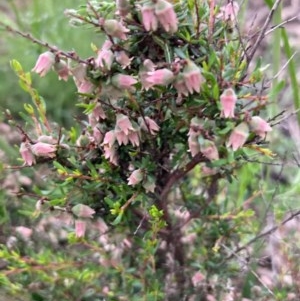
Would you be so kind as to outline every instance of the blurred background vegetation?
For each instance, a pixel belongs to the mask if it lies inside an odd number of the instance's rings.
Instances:
[[[75,8],[82,4],[82,0],[67,0],[63,1],[57,0],[42,1],[38,0],[24,1],[11,0],[2,2],[0,9],[0,18],[13,27],[18,29],[23,32],[30,33],[36,38],[56,46],[60,49],[67,51],[75,51],[80,56],[86,58],[93,55],[91,48],[91,42],[98,46],[102,43],[101,36],[93,31],[86,27],[77,28],[75,31],[69,23],[69,19],[64,14],[64,10],[68,8]],[[15,59],[21,62],[24,70],[29,71],[33,68],[38,57],[45,49],[40,46],[34,44],[28,40],[6,32],[1,32],[0,63],[1,66],[0,71],[0,105],[1,111],[8,108],[16,117],[18,112],[23,110],[24,103],[30,102],[30,96],[25,93],[18,85],[18,81],[10,66],[10,60]],[[48,113],[52,120],[66,126],[70,125],[75,113],[76,93],[76,88],[71,78],[67,84],[58,80],[57,76],[54,72],[50,72],[47,76],[46,82],[37,75],[34,76],[34,85],[46,101]],[[76,49],[73,49],[74,45],[76,45]]]

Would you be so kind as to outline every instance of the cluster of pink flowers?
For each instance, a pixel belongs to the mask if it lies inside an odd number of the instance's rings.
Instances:
[[[156,31],[158,28],[158,24],[160,24],[166,32],[171,33],[175,33],[178,29],[178,20],[172,4],[164,0],[157,0],[155,1],[149,1],[144,4],[141,9],[142,18],[142,22],[144,27],[147,31]]]
[[[27,140],[23,141],[20,146],[20,153],[24,162],[27,166],[31,166],[35,164],[36,164],[36,157],[53,158],[56,156],[57,147],[56,142],[57,141],[54,141],[52,137],[48,136],[40,136],[37,143],[31,143]],[[45,140],[48,142],[43,142],[43,140]]]

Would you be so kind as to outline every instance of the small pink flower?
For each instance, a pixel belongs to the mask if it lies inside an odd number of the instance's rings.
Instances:
[[[113,130],[112,130],[108,132],[107,131],[104,137],[104,139],[102,145],[109,145],[107,146],[112,147],[116,139],[115,131]]]
[[[151,135],[156,135],[160,128],[156,123],[154,120],[147,116],[144,118],[140,117],[139,116],[138,121],[142,130],[144,130],[146,132],[150,132]]]
[[[239,10],[239,4],[236,2],[234,1],[227,4],[228,5],[223,6],[220,8],[220,12],[218,16],[217,17],[221,18],[225,21],[229,21],[236,22],[237,15]]]
[[[205,280],[205,276],[202,273],[198,272],[197,272],[193,275],[192,279],[192,283],[194,287],[200,286],[202,282],[206,281]]]
[[[224,91],[220,97],[221,107],[221,117],[230,118],[234,118],[234,111],[237,99],[237,97],[233,89],[230,88],[225,90]]]
[[[56,152],[57,148],[56,145],[46,143],[42,142],[37,142],[30,147],[33,154],[39,157],[53,158],[56,156]]]
[[[130,66],[131,62],[133,58],[129,58],[125,51],[118,51],[116,52],[115,53],[116,61],[121,65],[123,69],[125,69]]]
[[[185,80],[186,87],[190,94],[193,94],[195,90],[195,92],[199,93],[200,91],[201,86],[204,80],[201,74],[200,68],[196,65],[190,60],[187,60],[187,63],[183,70],[183,73]]]
[[[130,131],[128,135],[128,138],[131,144],[134,146],[138,147],[140,145],[139,132],[136,130],[132,131]]]
[[[90,81],[86,80],[82,82],[81,82],[80,86],[78,88],[78,93],[87,94],[89,94],[93,92],[94,88],[94,86]]]
[[[186,84],[186,80],[183,74],[184,73],[179,73],[176,78],[173,84],[179,95],[181,95],[188,96],[189,92],[189,91]]]
[[[100,50],[97,51],[97,56],[95,60],[95,65],[105,70],[110,70],[113,62],[114,58],[113,52],[111,51],[112,43],[110,40],[106,40],[103,44]]]
[[[107,160],[108,158],[110,162],[111,163],[117,166],[118,164],[118,159],[116,150],[114,146],[112,146],[110,147],[109,145],[105,144],[103,148],[104,148],[104,156]]]
[[[32,235],[33,234],[33,230],[27,227],[21,226],[19,226],[15,228],[16,233],[18,233],[22,238],[23,239],[26,241],[28,241]]]
[[[64,61],[60,60],[59,62],[55,62],[54,67],[54,69],[58,75],[59,80],[62,80],[67,81],[69,77],[69,69],[67,63]]]
[[[134,129],[131,122],[127,116],[123,114],[117,114],[116,121],[116,126],[127,135],[129,134],[129,131],[133,131]]]
[[[103,120],[106,119],[106,116],[104,111],[100,103],[98,102],[94,108],[92,112],[96,119],[98,120],[103,119]]]
[[[25,165],[30,166],[31,166],[36,163],[34,155],[32,152],[31,147],[29,143],[30,142],[22,142],[20,146],[20,153],[24,161]]]
[[[96,66],[100,68],[105,71],[107,70],[111,70],[111,67],[114,59],[114,55],[112,51],[110,50],[106,50],[100,49],[102,50],[98,50],[96,60],[95,58],[95,62]]]
[[[118,21],[113,19],[108,19],[110,20],[105,20],[103,26],[106,33],[107,34],[113,37],[114,37],[118,38],[122,40],[126,40],[127,39],[126,32],[127,34],[130,30],[125,27],[119,22]],[[102,21],[103,20],[100,20],[100,24]]]
[[[214,142],[211,141],[206,139],[202,139],[204,140],[200,143],[200,150],[205,157],[212,161],[213,160],[217,160],[219,159],[219,155],[218,150],[214,143]]]
[[[77,238],[79,238],[84,237],[86,230],[86,222],[82,220],[78,219],[76,219],[75,222],[75,234]]]
[[[128,178],[127,181],[128,179],[128,185],[130,185],[134,186],[141,182],[143,179],[143,171],[142,173],[141,169],[137,169],[135,170],[134,170]]]
[[[71,210],[72,210],[73,214],[77,216],[77,217],[84,218],[92,218],[95,213],[95,210],[88,206],[83,204],[78,204],[74,206],[73,206]]]
[[[146,90],[147,90],[152,87],[152,83],[151,83],[147,80],[149,76],[148,77],[148,72],[156,70],[155,69],[155,65],[150,59],[146,59],[143,63],[143,64],[140,69],[139,73],[139,77],[142,84],[142,87]]]
[[[40,55],[33,69],[31,70],[33,71],[40,75],[42,77],[46,75],[54,64],[55,62],[55,56],[52,52],[48,51]]]
[[[151,87],[155,85],[159,85],[166,86],[170,84],[173,80],[174,79],[174,75],[173,72],[165,68],[164,69],[160,69],[155,71],[147,72],[148,78],[147,76],[146,80],[150,85]]]
[[[129,12],[130,12],[131,8],[130,4],[128,0],[116,0],[116,5],[118,14],[123,18],[126,17]]]
[[[159,22],[162,26],[166,32],[173,33],[175,33],[178,29],[178,20],[172,4],[164,0],[157,0],[155,4],[155,13],[157,17]]]
[[[266,133],[272,131],[272,129],[268,122],[267,122],[260,117],[258,116],[253,116],[250,121],[249,123],[250,127],[250,129],[263,139],[266,135]]]
[[[235,151],[240,148],[244,145],[249,135],[249,129],[248,125],[244,122],[243,122],[238,125],[238,126],[234,128],[231,134],[227,143],[227,147],[232,147],[233,151]]]
[[[117,88],[120,89],[130,89],[132,85],[136,84],[137,82],[138,81],[131,76],[129,75],[119,74],[115,74],[111,79],[112,84]]]
[[[102,143],[103,138],[103,134],[96,125],[93,129],[92,134],[92,135],[95,140],[96,144],[100,145],[101,141]]]
[[[127,135],[121,130],[117,127],[116,127],[115,131],[115,135],[119,145],[123,145],[121,144],[127,145],[129,141],[128,135]]]
[[[157,18],[155,14],[155,9],[153,4],[151,3],[147,3],[143,5],[141,9],[142,19],[142,23],[146,31],[156,31],[158,27],[158,22]]]

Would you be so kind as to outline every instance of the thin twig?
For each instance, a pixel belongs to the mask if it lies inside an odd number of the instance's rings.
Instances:
[[[230,255],[228,256],[227,256],[225,260],[228,260],[232,258],[239,252],[245,249],[252,244],[258,240],[273,233],[279,228],[296,217],[300,215],[300,209],[292,214],[279,224],[264,232],[263,232],[252,239],[248,241],[248,242],[232,251]]]
[[[66,52],[59,49],[55,46],[48,44],[50,43],[44,42],[34,37],[30,34],[28,33],[24,33],[16,29],[15,29],[8,25],[0,21],[0,25],[4,27],[4,29],[8,31],[9,32],[16,34],[33,42],[34,43],[49,49],[49,50],[58,55],[63,56],[79,63],[90,65],[91,63],[87,60],[82,59],[78,57],[78,55],[73,52]]]
[[[270,29],[267,31],[266,31],[264,36],[266,36],[271,33],[275,30],[279,28],[283,28],[283,26],[299,18],[299,15],[298,15],[296,16],[295,16],[280,23],[271,27],[271,29]]]
[[[250,63],[254,56],[254,55],[258,48],[265,35],[265,34],[275,12],[282,0],[276,0],[276,1],[271,9],[261,30],[249,54],[248,56],[247,54],[247,64],[249,68]]]

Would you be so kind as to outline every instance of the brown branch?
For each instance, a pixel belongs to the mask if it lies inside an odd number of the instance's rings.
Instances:
[[[162,190],[160,198],[163,202],[167,197],[173,185],[183,177],[190,171],[199,163],[209,161],[201,154],[203,153],[198,153],[187,165],[182,168],[176,170],[172,173],[170,175],[163,190]]]

